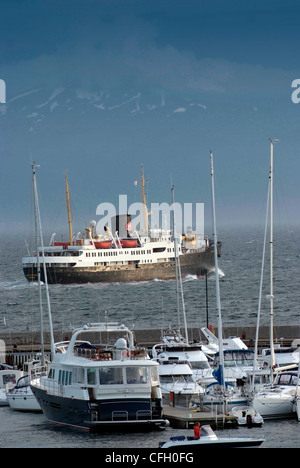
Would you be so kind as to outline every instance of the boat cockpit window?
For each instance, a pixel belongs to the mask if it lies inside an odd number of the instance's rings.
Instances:
[[[159,385],[159,377],[158,368],[153,366],[152,368],[151,366],[151,379],[152,385]]]
[[[149,379],[148,367],[139,367],[133,366],[135,367],[127,367],[126,370],[126,380],[127,384],[131,384],[148,383]]]
[[[160,380],[161,384],[166,384],[170,383],[173,384],[173,380],[172,376],[167,376],[168,375],[164,376],[160,376]]]
[[[96,385],[97,383],[96,369],[92,368],[91,368],[87,370],[87,381],[88,385]]]
[[[123,384],[123,371],[121,367],[104,367],[99,369],[100,383],[100,385],[116,385]]]
[[[10,374],[6,374],[2,375],[2,379],[3,385],[4,386],[8,384],[13,384],[15,385],[17,383],[16,374],[12,373]]]
[[[19,388],[28,387],[30,383],[30,379],[29,375],[26,375],[22,377],[18,380],[16,387],[17,388]]]
[[[224,354],[224,361],[225,367],[246,366],[252,366],[254,363],[254,353],[245,351],[246,350],[240,350],[238,351],[225,351]],[[219,363],[219,354],[218,354],[215,359],[214,365],[218,365]]]
[[[298,378],[296,374],[280,374],[277,379],[276,384],[281,385],[296,386]]]
[[[84,382],[84,369],[82,368],[73,368],[73,381],[74,383],[83,384]]]
[[[192,369],[194,370],[198,370],[209,369],[210,367],[208,362],[206,361],[189,361],[189,365],[190,364]]]
[[[72,373],[71,371],[59,370],[58,381],[59,384],[62,385],[71,385],[72,383]]]
[[[176,375],[170,376],[172,375],[165,375],[167,376],[162,376],[160,377],[161,383],[165,383],[163,384],[170,383],[174,383],[178,384],[180,383],[185,384],[190,383],[194,383],[193,377],[189,375]]]

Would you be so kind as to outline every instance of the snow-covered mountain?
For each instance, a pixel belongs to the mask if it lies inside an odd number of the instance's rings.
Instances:
[[[128,193],[134,197],[141,195],[132,193],[133,182],[140,176],[140,164],[144,164],[146,175],[152,179],[150,193],[152,201],[170,201],[170,177],[176,171],[184,180],[177,180],[179,197],[188,202],[193,195],[192,184],[198,184],[199,172],[192,183],[193,175],[190,170],[189,162],[194,165],[198,156],[195,152],[195,143],[200,135],[195,131],[207,111],[207,106],[201,101],[190,96],[179,96],[162,91],[135,90],[130,92],[102,90],[91,91],[77,87],[57,87],[53,89],[40,86],[8,97],[6,104],[0,105],[1,146],[1,186],[3,211],[15,219],[24,216],[25,206],[30,194],[30,161],[34,160],[42,166],[39,172],[42,194],[47,200],[47,210],[54,211],[57,204],[57,192],[63,193],[63,173],[68,172],[73,193],[80,213],[89,210],[93,215],[98,204],[103,201],[114,203],[119,194]]]

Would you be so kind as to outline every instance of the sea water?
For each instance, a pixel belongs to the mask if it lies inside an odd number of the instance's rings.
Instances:
[[[181,315],[177,310],[176,289],[175,281],[157,281],[122,284],[49,285],[54,329],[64,331],[88,322],[115,321],[137,329],[177,327],[179,322],[183,323]],[[219,240],[223,242],[222,253],[219,264],[222,316],[224,326],[256,326],[263,245],[263,232],[255,229],[239,230],[233,229],[219,233]],[[0,447],[104,447],[111,448],[158,447],[159,440],[166,440],[179,431],[169,428],[162,433],[138,434],[105,434],[92,436],[67,429],[57,428],[49,425],[42,415],[13,413],[9,408],[0,408]],[[39,331],[39,311],[37,286],[26,281],[22,271],[21,258],[26,255],[23,235],[0,236],[0,339],[2,333],[32,331]],[[275,339],[283,338],[276,334],[276,325],[294,325],[299,331],[300,315],[299,263],[300,259],[300,228],[291,230],[281,229],[276,232],[275,241],[274,287],[275,291]],[[217,317],[214,274],[208,277],[208,312],[206,305],[206,278],[187,277],[183,283],[185,306],[188,324],[199,329],[209,323],[217,327]],[[294,421],[266,422],[263,428],[219,431],[218,436],[253,437],[266,439],[265,447],[300,447],[300,425]],[[269,293],[268,254],[266,259],[262,306],[261,325],[269,325],[269,301],[266,297]]]

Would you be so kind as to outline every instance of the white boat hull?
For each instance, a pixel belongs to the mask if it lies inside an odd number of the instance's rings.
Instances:
[[[285,395],[274,391],[274,393],[270,392],[263,394],[257,394],[252,403],[255,410],[265,419],[281,419],[290,418],[294,416],[294,395]]]
[[[191,450],[196,450],[204,447],[219,446],[231,448],[242,448],[257,447],[261,445],[264,441],[264,439],[238,438],[223,438],[215,440],[205,437],[198,440],[194,440],[190,441],[186,440],[181,442],[173,442],[171,441],[164,444],[160,448],[169,450],[181,448],[185,447]]]
[[[180,436],[176,437],[172,437],[170,441],[166,442],[160,442],[160,449],[166,449],[169,451],[176,451],[180,448],[185,447],[191,450],[196,451],[201,449],[204,447],[210,447],[214,445],[219,446],[231,448],[256,447],[260,446],[264,441],[264,439],[238,438],[218,438],[210,426],[204,425],[201,429],[201,435],[200,439],[195,439],[191,437]]]
[[[6,406],[10,406],[9,405],[7,398],[6,393],[4,389],[0,389],[0,407]]]
[[[300,422],[300,399],[298,398],[296,402],[296,412],[298,421]]]
[[[26,391],[22,390],[23,391],[18,391],[14,390],[7,395],[8,404],[12,410],[16,411],[29,412],[42,412],[41,408],[30,388]]]

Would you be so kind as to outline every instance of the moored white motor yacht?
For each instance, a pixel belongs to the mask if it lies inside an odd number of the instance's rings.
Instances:
[[[212,369],[205,354],[202,350],[202,346],[198,343],[189,344],[181,335],[179,331],[168,329],[170,330],[162,331],[161,343],[154,345],[152,349],[152,355],[153,359],[163,362],[168,361],[187,361],[191,368],[195,379],[201,386],[204,382],[209,383],[214,381],[212,373]]]
[[[120,429],[129,427],[144,428],[164,427],[167,423],[162,417],[162,397],[159,385],[158,363],[149,359],[145,349],[136,349],[132,332],[123,325],[119,326],[115,323],[88,324],[74,332],[66,351],[54,355],[48,376],[43,376],[31,381],[31,388],[48,420],[57,424],[79,428],[90,431],[116,427]],[[96,342],[102,337],[120,336],[114,344]],[[91,344],[90,339],[95,340],[96,344]],[[83,340],[83,335],[90,340]],[[61,350],[66,349],[62,345]]]
[[[273,349],[275,361],[275,366],[278,367],[294,366],[295,368],[299,365],[300,355],[300,350],[299,346],[294,346],[286,347],[282,346],[278,345],[274,345],[274,349]],[[263,367],[270,367],[271,360],[272,354],[272,348],[264,348],[262,352],[261,358],[263,362]]]
[[[188,406],[193,404],[194,402],[199,404],[201,396],[204,392],[204,390],[195,380],[192,370],[186,361],[159,361],[159,370],[160,384],[164,405],[179,405]]]
[[[212,330],[211,330],[206,327],[201,327],[201,331],[206,338],[208,342],[201,346],[203,350],[208,356],[214,356],[219,350],[219,341],[218,337],[214,334]],[[222,341],[223,349],[226,350],[243,350],[243,349],[247,350],[248,348],[242,340],[238,337],[234,336],[230,336],[229,338],[223,338]]]

